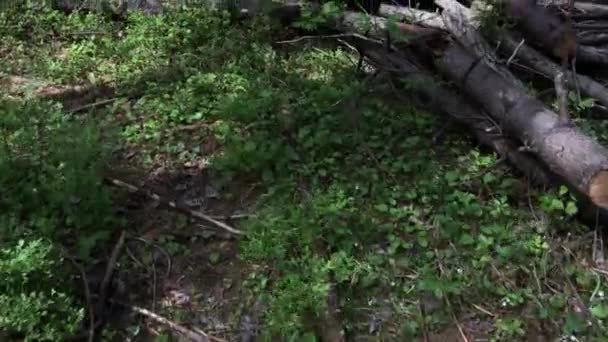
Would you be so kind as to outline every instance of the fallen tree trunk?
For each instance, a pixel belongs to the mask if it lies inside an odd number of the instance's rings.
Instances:
[[[479,63],[479,57],[473,55],[458,44],[454,43],[444,50],[441,58],[436,59],[436,66],[444,75],[453,80],[472,98],[477,102],[503,127],[512,135],[518,138],[554,172],[600,207],[608,209],[608,150],[604,147],[572,125],[560,122],[556,113],[545,107],[541,101],[528,95],[525,89],[512,82],[513,75],[503,67],[486,63]],[[465,45],[479,44],[479,41],[470,41],[466,39],[473,36],[474,26],[469,23],[468,10],[454,0],[436,0],[437,4],[444,8],[443,15],[447,29]]]
[[[443,57],[437,61],[437,65],[442,72],[463,84],[463,89],[474,98],[509,132],[529,146],[531,151],[538,155],[552,171],[561,176],[583,193],[592,199],[594,203],[601,207],[608,207],[608,150],[573,126],[560,124],[557,114],[546,108],[542,102],[526,94],[525,90],[514,87],[491,69],[479,64],[471,70],[467,77],[467,71],[475,62],[475,58],[460,46],[454,44],[444,52]]]
[[[455,93],[441,86],[439,81],[430,74],[420,70],[406,60],[390,54],[386,55],[378,49],[367,49],[363,52],[377,68],[389,67],[394,70],[398,70],[398,74],[406,85],[407,89],[426,101],[432,109],[447,116],[468,128],[480,144],[488,147],[495,151],[500,157],[506,160],[535,184],[543,186],[549,186],[558,178],[532,156],[519,150],[516,142],[501,134],[500,130],[487,114],[477,109],[469,102]]]
[[[409,61],[405,56],[395,51],[387,51],[382,42],[369,39],[355,35],[351,41],[368,59],[377,70],[386,70],[396,75],[404,82],[409,94],[414,95],[424,100],[432,110],[445,115],[468,128],[480,144],[488,147],[497,152],[500,157],[506,159],[519,171],[534,183],[543,186],[549,186],[559,179],[550,171],[531,154],[520,151],[516,142],[502,134],[501,130],[488,114],[477,108],[470,102],[441,85],[441,81],[422,69],[414,62]],[[343,29],[347,29],[351,32],[357,32],[357,13],[346,12],[341,24]],[[384,28],[386,24],[386,18],[371,18],[375,28],[368,33],[374,38],[380,38],[384,36]]]
[[[441,85],[440,81],[427,72],[423,71],[405,57],[395,52],[387,52],[382,43],[367,39],[353,42],[359,49],[377,69],[390,71],[397,74],[405,82],[408,93],[425,100],[435,112],[443,114],[468,128],[480,144],[491,148],[502,158],[508,160],[513,167],[524,175],[537,186],[548,187],[564,184],[563,178],[556,174],[532,154],[521,150],[518,142],[505,135],[488,114],[461,96]],[[582,193],[575,188],[573,193],[579,197],[578,203],[580,219],[590,226],[596,226],[597,224],[608,225],[608,210],[600,207],[589,197],[588,193]],[[383,36],[381,29],[385,23],[385,18],[375,18],[374,22],[377,26],[374,32],[378,38]],[[353,13],[346,15],[345,26],[353,25],[349,27],[351,32],[357,31],[356,22],[348,17],[357,15]]]
[[[582,143],[565,149],[568,158],[563,158],[560,148],[541,149],[540,156],[549,155],[557,150],[559,152],[542,161],[534,154],[521,150],[519,142],[503,134],[501,125],[496,125],[496,121],[475,106],[469,101],[443,87],[434,77],[420,69],[416,64],[393,51],[388,52],[380,39],[370,39],[354,33],[349,41],[378,68],[396,73],[406,81],[408,92],[426,99],[435,111],[446,115],[469,128],[480,144],[490,147],[536,184],[543,186],[553,186],[564,183],[564,178],[575,186],[574,193],[580,196],[579,204],[581,219],[591,225],[608,223],[608,212],[605,208],[607,203],[605,182],[601,182],[607,177],[608,158],[603,148],[571,126],[574,138],[580,136]],[[347,12],[339,26],[349,32],[362,32],[357,25],[359,13]],[[542,116],[548,114],[553,120],[557,116],[545,108],[538,101],[539,114],[532,110],[533,116],[541,120],[533,120],[532,129],[542,128]],[[376,38],[384,37],[386,18],[372,18],[373,28],[370,32]],[[585,150],[586,146],[591,146],[590,152],[600,152],[589,157],[585,151],[579,155],[585,163],[579,164],[575,151]],[[427,27],[437,27],[438,23],[435,16],[422,15],[428,22],[435,21]],[[549,167],[553,164],[558,165],[557,170],[566,169],[567,177],[557,174]],[[510,85],[521,92],[525,91],[523,87],[517,88],[519,82],[511,75]],[[549,137],[560,142],[559,138],[570,137],[569,133],[554,135]],[[490,82],[486,82],[486,89],[498,89]],[[552,143],[551,139],[537,141],[533,144]],[[468,67],[472,64],[470,59],[459,64]],[[417,15],[416,10],[407,9],[406,13]],[[573,168],[559,166],[570,163],[574,164]],[[526,121],[519,116],[519,125]],[[515,134],[519,139],[526,136]],[[541,135],[546,131],[540,129]],[[391,7],[382,5],[384,9]],[[503,72],[495,75],[508,74]],[[550,162],[557,158],[557,162]]]

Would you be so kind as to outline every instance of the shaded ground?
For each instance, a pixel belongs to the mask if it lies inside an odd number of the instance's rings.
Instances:
[[[130,233],[137,237],[126,244],[126,252],[123,258],[126,268],[121,270],[118,280],[124,282],[128,291],[137,290],[129,295],[133,301],[162,315],[181,317],[180,324],[194,326],[213,336],[234,340],[239,335],[241,315],[250,309],[251,299],[242,286],[249,274],[249,266],[238,258],[238,241],[229,233],[167,208],[140,194],[130,194],[123,203],[124,214],[133,229]],[[165,198],[185,205],[191,209],[200,211],[237,227],[239,221],[251,214],[249,208],[255,200],[255,185],[229,185],[224,187],[204,170],[194,167],[169,172],[161,167],[154,170],[144,177],[131,176],[126,179],[138,186],[155,192]],[[154,322],[143,323],[151,338],[163,329]]]

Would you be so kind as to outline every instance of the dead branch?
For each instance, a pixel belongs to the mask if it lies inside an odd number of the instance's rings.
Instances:
[[[536,184],[544,186],[548,186],[559,179],[550,170],[531,155],[518,150],[518,143],[504,135],[501,129],[491,117],[482,110],[477,109],[475,105],[441,85],[441,81],[421,69],[402,55],[395,51],[387,52],[381,41],[372,39],[355,39],[352,43],[358,47],[378,70],[392,71],[402,78],[409,92],[412,92],[431,106],[436,112],[444,114],[469,128],[477,139],[480,144],[490,147],[502,158],[506,159],[517,169]],[[386,22],[382,17],[375,21],[378,26],[376,30],[371,32],[370,36],[378,38],[383,36],[382,27]],[[350,31],[357,31],[356,26],[346,19],[343,23],[344,28]],[[412,10],[413,15],[424,16],[423,11]],[[443,27],[443,22],[438,23]]]
[[[188,338],[190,340],[196,342],[207,342],[211,339],[209,335],[195,332],[166,318],[146,309],[141,307],[122,304],[133,311],[139,314],[147,317],[155,321],[160,324],[164,325]],[[217,338],[213,338],[214,341],[225,342],[224,340]]]
[[[197,219],[211,223],[233,234],[240,235],[244,235],[245,233],[213,218],[199,211],[193,210],[178,204],[176,202],[167,200],[155,193],[145,190],[139,188],[134,185],[128,183],[114,178],[105,178],[109,183],[113,185],[135,193],[142,193],[154,200],[170,208],[183,213]]]
[[[108,289],[109,289],[111,279],[121,250],[125,240],[126,235],[126,231],[123,230],[112,252],[107,264],[105,273],[99,289],[99,299],[98,303],[99,307],[103,307],[105,304]]]
[[[441,85],[441,81],[428,73],[417,69],[417,67],[405,60],[391,54],[387,55],[377,50],[367,49],[365,53],[373,64],[382,67],[379,63],[384,60],[401,71],[400,75],[405,83],[408,90],[412,91],[431,105],[432,109],[449,117],[469,128],[477,139],[480,144],[492,148],[501,158],[505,158],[517,169],[536,184],[546,186],[551,184],[558,178],[531,155],[518,150],[518,144],[502,134],[501,129],[492,119],[489,115],[478,109],[470,102]]]
[[[548,78],[554,79],[557,74],[563,71],[561,67],[534,49],[524,44],[519,49],[517,57],[527,65],[542,73]],[[597,82],[591,78],[583,75],[576,75],[582,93],[586,95],[594,98],[604,105],[608,105],[608,88]],[[500,35],[501,47],[505,53],[511,53],[518,45],[516,41],[508,35]],[[566,71],[567,83],[571,85],[575,84],[572,71]]]
[[[398,7],[382,5],[380,13],[383,15],[400,14],[407,20],[414,20],[418,18],[425,18],[420,24],[441,30],[447,30],[465,46],[474,47],[471,51],[476,51],[476,55],[481,58],[485,56],[490,63],[497,63],[498,58],[494,56],[494,51],[488,47],[481,36],[475,32],[478,25],[474,20],[469,10],[461,6],[453,6],[454,2],[438,0],[437,5],[455,8],[448,9],[457,13],[456,17],[462,17],[467,21],[448,21],[447,25],[440,15],[409,8],[405,9]],[[501,43],[499,48],[511,55],[515,50],[519,50],[517,56],[528,65],[539,71],[552,80],[562,68],[540,53],[524,44],[518,48],[519,44],[509,36],[505,34],[499,36]],[[601,103],[608,106],[608,89],[591,78],[583,75],[576,75],[581,91],[588,96],[595,98]],[[584,46],[579,48],[581,57],[576,60],[600,63],[607,61],[608,52],[591,46]],[[567,71],[567,85],[576,85],[571,71]],[[517,80],[513,76],[512,80]]]
[[[86,104],[79,107],[73,109],[69,111],[70,114],[74,114],[85,110],[91,109],[109,104],[113,103],[118,99],[116,98],[109,98],[92,103]]]
[[[464,84],[463,88],[483,106],[493,118],[497,120],[505,129],[525,143],[549,168],[588,197],[599,207],[608,207],[608,150],[573,126],[562,124],[555,113],[545,107],[543,103],[527,94],[525,88],[514,87],[509,81],[480,64],[467,74],[467,69],[475,63],[475,58],[461,47],[454,45],[445,51],[443,57],[437,61],[438,68],[447,76]]]
[[[74,257],[69,254],[65,248],[61,247],[62,254],[66,256],[78,271],[82,278],[83,286],[84,290],[85,300],[87,307],[89,318],[89,328],[87,332],[88,337],[87,338],[87,342],[93,342],[95,338],[96,321],[95,318],[95,310],[92,303],[92,297],[86,273],[83,267],[78,263]]]
[[[133,237],[132,240],[141,242],[149,246],[151,246],[161,252],[165,257],[167,261],[167,270],[165,276],[165,277],[169,277],[171,273],[172,269],[172,260],[170,254],[163,248],[159,245],[142,237]],[[143,263],[137,261],[137,263],[141,264],[143,267]],[[132,256],[131,255],[132,259],[137,259]]]

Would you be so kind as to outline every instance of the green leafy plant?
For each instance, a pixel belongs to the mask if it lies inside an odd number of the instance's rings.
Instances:
[[[0,332],[5,332],[10,335],[23,336],[25,341],[54,341],[61,340],[70,334],[74,333],[84,315],[84,310],[78,306],[70,294],[66,293],[60,277],[62,260],[56,254],[49,243],[43,240],[38,239],[26,241],[21,239],[14,245],[8,245],[0,249],[0,275],[4,281],[0,289]]]
[[[102,186],[101,172],[104,153],[98,140],[97,130],[87,124],[67,121],[61,110],[51,104],[31,99],[18,103],[3,97],[0,103],[3,115],[0,119],[0,137],[2,141],[0,157],[0,188],[4,189],[0,204],[0,271],[3,281],[0,292],[0,329],[22,335],[28,340],[59,340],[75,331],[83,313],[72,293],[71,283],[60,281],[67,267],[56,251],[59,244],[75,251],[79,257],[87,259],[95,247],[108,237],[116,221],[113,216],[109,194]]]
[[[37,235],[47,237],[53,240],[75,243],[79,246],[80,256],[87,257],[95,244],[107,237],[114,222],[109,194],[103,186],[101,174],[105,152],[99,142],[98,130],[92,125],[67,121],[60,110],[33,99],[15,104],[5,98],[1,104],[4,114],[0,120],[3,144],[3,152],[0,156],[0,183],[4,190],[4,196],[0,203],[3,210],[1,215],[6,223],[2,231],[13,239],[28,235],[35,230]],[[82,233],[81,237],[74,236],[70,231],[78,231]]]

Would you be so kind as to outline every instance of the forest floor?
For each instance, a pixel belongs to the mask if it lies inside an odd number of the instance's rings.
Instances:
[[[112,150],[106,177],[116,178],[213,217],[247,233],[244,238],[168,208],[142,194],[115,190],[115,204],[129,237],[115,271],[116,298],[147,309],[182,325],[228,341],[251,341],[252,335],[280,336],[282,340],[311,340],[314,327],[326,328],[318,317],[325,309],[329,286],[336,284],[342,323],[349,341],[379,340],[412,341],[550,341],[558,337],[599,338],[605,337],[608,302],[604,299],[605,275],[592,262],[594,231],[577,223],[573,196],[564,189],[536,189],[491,152],[477,147],[461,126],[451,130],[441,144],[433,145],[432,136],[443,118],[416,108],[406,92],[396,93],[386,77],[368,85],[356,69],[357,57],[341,48],[321,48],[316,40],[306,40],[275,54],[270,39],[280,38],[262,21],[236,27],[201,10],[176,13],[157,18],[134,15],[125,23],[114,23],[91,15],[65,15],[52,12],[28,13],[7,19],[0,47],[0,88],[11,97],[26,98],[28,87],[39,91],[36,96],[76,84],[110,84],[109,89],[96,87],[94,98],[71,94],[58,99],[70,120],[94,121]],[[170,330],[147,317],[117,310],[104,334],[109,340],[167,340]],[[118,234],[112,229],[112,238],[98,252],[99,261],[106,261]]]

